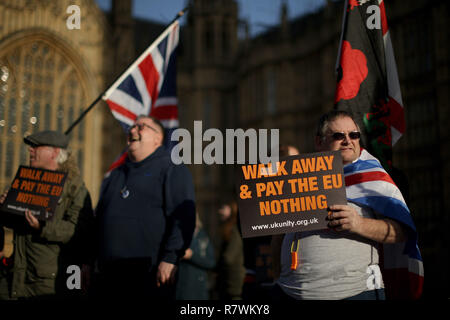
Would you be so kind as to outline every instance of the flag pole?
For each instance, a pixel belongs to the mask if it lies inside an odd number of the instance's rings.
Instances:
[[[105,91],[103,91],[91,104],[90,106],[83,111],[80,115],[70,126],[65,132],[65,135],[68,135],[72,130],[84,117],[101,99]]]
[[[341,56],[342,44],[344,36],[345,29],[346,25],[345,24],[347,13],[348,4],[348,0],[345,0],[344,3],[344,9],[342,22],[341,31],[340,42],[339,40],[338,50],[335,68],[335,73],[336,79],[338,78],[339,74],[340,60]],[[337,110],[337,104],[334,104],[333,108],[336,110]]]
[[[135,61],[129,65],[130,66],[125,69],[126,71],[120,75],[113,81],[111,86],[109,86],[83,111],[80,115],[69,127],[65,132],[65,135],[68,135],[73,129],[85,116],[102,98],[105,94],[122,76],[135,62]],[[178,12],[176,16],[165,28],[166,29],[178,19],[182,17],[188,10],[188,6],[182,10]]]
[[[339,41],[337,58],[335,67],[335,71],[336,75],[340,64],[340,59],[341,55],[342,45],[345,29],[345,24],[347,13],[348,4],[348,0],[345,0],[344,3],[344,9],[342,22],[341,31],[340,41]]]

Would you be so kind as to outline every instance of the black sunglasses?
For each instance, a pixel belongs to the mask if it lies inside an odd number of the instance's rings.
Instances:
[[[334,141],[342,141],[345,139],[346,135],[345,133],[341,132],[335,132],[331,134],[331,138],[332,137]],[[348,135],[351,140],[355,140],[360,139],[361,135],[361,133],[357,131],[351,131],[353,132],[349,132]]]

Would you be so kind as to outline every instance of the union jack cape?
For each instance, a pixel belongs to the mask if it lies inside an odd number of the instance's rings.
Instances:
[[[139,115],[149,115],[159,119],[165,128],[165,138],[164,145],[170,150],[174,143],[170,139],[172,131],[178,127],[178,116],[176,88],[176,51],[179,41],[179,23],[176,19],[139,57],[118,79],[105,93],[102,97],[107,103],[112,113],[126,132]],[[125,150],[114,162],[109,168],[109,172],[123,163],[127,155]]]
[[[371,208],[378,213],[386,217],[397,221],[406,226],[408,233],[408,239],[405,243],[383,244],[380,256],[382,273],[385,285],[386,297],[390,299],[418,299],[421,295],[423,288],[424,274],[422,258],[418,246],[417,232],[409,210],[400,191],[389,175],[383,168],[380,162],[363,148],[359,158],[353,163],[344,166],[344,171],[347,199],[351,201]]]

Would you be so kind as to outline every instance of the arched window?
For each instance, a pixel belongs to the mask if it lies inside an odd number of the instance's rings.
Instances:
[[[10,42],[9,46],[0,49],[0,163],[5,164],[0,166],[0,186],[2,190],[8,187],[20,163],[28,166],[28,154],[23,141],[23,137],[37,131],[44,130],[57,130],[64,132],[81,112],[86,107],[87,95],[78,66],[74,62],[54,41],[48,41],[43,37],[31,37],[20,41]],[[71,133],[70,147],[76,159],[83,160],[81,149],[86,135],[84,131],[86,127],[82,121]],[[84,166],[84,161],[77,161],[82,171]]]

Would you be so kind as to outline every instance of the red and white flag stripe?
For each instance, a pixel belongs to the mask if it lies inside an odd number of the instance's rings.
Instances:
[[[391,121],[391,129],[392,147],[397,142],[405,131],[405,122],[403,102],[402,98],[395,57],[387,21],[385,10],[384,0],[379,0],[380,15],[385,51],[385,55],[387,79],[389,100],[389,104],[391,115],[390,119]]]

